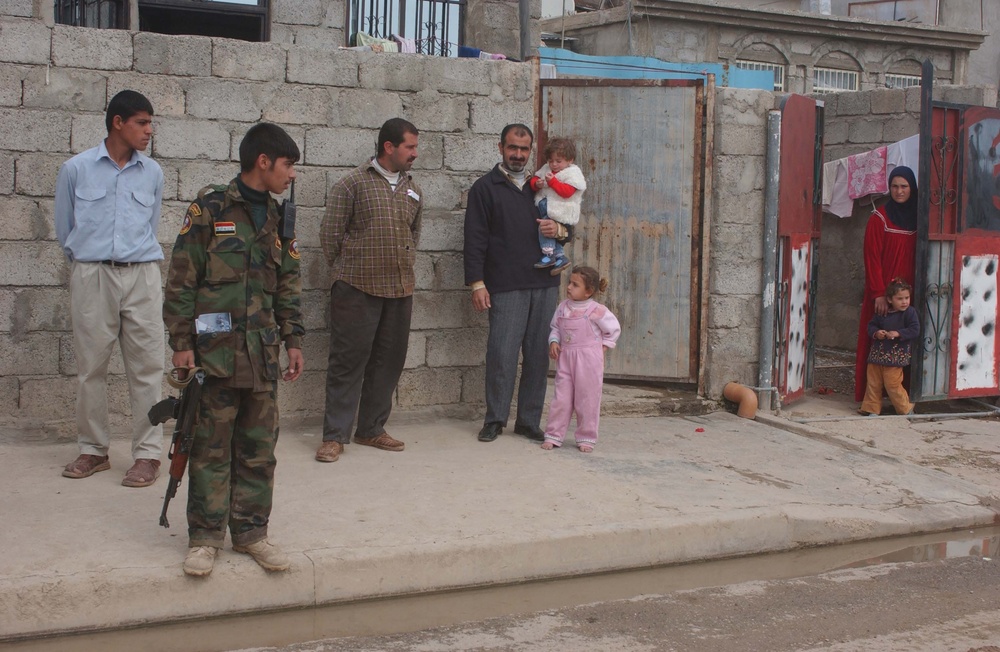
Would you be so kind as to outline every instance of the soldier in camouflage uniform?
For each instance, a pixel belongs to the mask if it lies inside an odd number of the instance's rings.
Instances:
[[[190,549],[184,563],[184,572],[198,577],[210,574],[228,526],[235,551],[248,553],[267,570],[287,570],[288,557],[266,539],[272,501],[275,444],[278,436],[277,381],[280,375],[285,381],[296,381],[303,369],[300,297],[299,253],[292,229],[285,224],[271,193],[283,193],[294,178],[299,149],[279,126],[263,123],[250,128],[240,146],[241,173],[226,186],[204,187],[187,211],[172,253],[163,311],[175,368],[203,367],[208,377],[203,390],[189,463],[188,525]],[[279,346],[284,341],[290,365],[282,377],[279,365]]]

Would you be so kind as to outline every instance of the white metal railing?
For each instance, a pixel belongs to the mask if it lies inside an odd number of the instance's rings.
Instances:
[[[825,93],[847,91],[855,91],[859,90],[859,74],[855,71],[815,67],[813,70],[813,93]]]

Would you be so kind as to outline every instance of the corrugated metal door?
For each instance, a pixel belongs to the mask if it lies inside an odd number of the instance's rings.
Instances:
[[[821,209],[819,198],[819,172],[822,161],[822,105],[809,98],[793,94],[782,99],[778,223],[779,293],[777,304],[776,382],[783,402],[791,402],[801,397],[811,384],[814,355],[815,312]]]
[[[549,136],[573,138],[578,150],[577,162],[588,179],[580,223],[567,253],[574,263],[593,266],[611,283],[604,300],[622,322],[623,334],[614,355],[609,356],[605,376],[693,383],[698,379],[701,303],[700,233],[703,161],[704,83],[698,80],[541,80],[539,152]]]

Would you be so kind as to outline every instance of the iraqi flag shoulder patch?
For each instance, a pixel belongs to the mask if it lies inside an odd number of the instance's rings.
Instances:
[[[235,222],[216,222],[214,225],[214,231],[215,235],[230,235],[236,233],[236,226]]]

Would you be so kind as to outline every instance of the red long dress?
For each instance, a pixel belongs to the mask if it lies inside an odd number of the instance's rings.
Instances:
[[[893,278],[901,277],[913,286],[915,274],[915,261],[916,231],[909,231],[898,228],[887,218],[884,208],[878,208],[869,219],[864,238],[865,287],[860,319],[856,358],[855,400],[861,402],[864,397],[867,379],[867,360],[870,344],[867,332],[867,325],[875,313],[874,303],[877,296],[884,296],[886,288]]]

